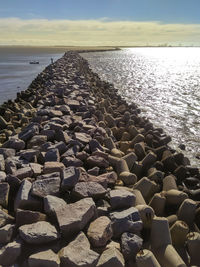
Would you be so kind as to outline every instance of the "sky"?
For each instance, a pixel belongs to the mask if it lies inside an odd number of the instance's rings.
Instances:
[[[115,0],[36,0],[32,1],[28,0],[0,0],[0,45],[37,45],[92,46],[126,46],[149,45],[200,45],[200,18],[199,14],[200,8],[200,0]]]

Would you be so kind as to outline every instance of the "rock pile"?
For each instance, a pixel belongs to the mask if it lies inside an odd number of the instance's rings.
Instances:
[[[200,195],[199,170],[190,166],[188,159],[167,146],[171,139],[163,133],[162,129],[156,128],[145,118],[139,116],[140,110],[133,104],[128,106],[111,84],[102,81],[90,69],[87,62],[77,52],[67,52],[61,59],[46,68],[32,83],[26,91],[18,94],[17,99],[4,104],[0,109],[1,144],[0,153],[0,266],[30,266],[105,267],[179,266],[198,265],[200,261]]]

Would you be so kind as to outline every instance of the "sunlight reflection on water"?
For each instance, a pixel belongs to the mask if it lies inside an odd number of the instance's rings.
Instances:
[[[82,54],[89,62],[93,70],[99,74],[101,78],[110,82],[114,83],[115,87],[119,89],[120,94],[129,102],[135,102],[141,108],[143,115],[147,116],[156,126],[160,126],[173,137],[172,147],[177,148],[179,143],[185,143],[186,147],[186,154],[191,160],[192,164],[199,165],[199,160],[195,160],[195,156],[200,150],[200,82],[200,48],[131,48],[114,52],[94,53]]]

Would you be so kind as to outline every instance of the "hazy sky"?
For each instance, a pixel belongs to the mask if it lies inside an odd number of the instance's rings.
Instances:
[[[168,43],[174,45],[200,45],[200,0],[115,0],[36,0],[32,1],[24,0],[0,0],[0,45],[7,44],[42,45],[144,45],[155,45]]]

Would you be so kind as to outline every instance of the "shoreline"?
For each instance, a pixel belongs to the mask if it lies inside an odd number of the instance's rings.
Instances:
[[[44,255],[37,252],[50,249],[47,254],[52,255],[58,266],[69,266],[80,261],[84,254],[90,266],[102,266],[109,259],[120,262],[121,266],[127,266],[136,260],[137,264],[148,249],[152,251],[151,258],[160,265],[177,264],[184,266],[198,263],[199,255],[194,255],[191,242],[194,235],[199,241],[200,215],[200,201],[199,170],[188,165],[188,161],[182,153],[178,153],[168,146],[171,140],[160,128],[156,128],[144,117],[140,117],[140,111],[135,104],[128,105],[119,95],[112,84],[100,80],[99,76],[92,72],[87,61],[76,52],[68,52],[61,58],[44,69],[30,85],[28,89],[17,94],[16,100],[4,103],[0,108],[0,125],[1,129],[0,140],[3,144],[0,148],[0,154],[2,163],[0,173],[0,191],[4,193],[0,200],[2,219],[1,227],[12,225],[6,233],[6,245],[0,251],[0,264],[7,265],[17,263],[30,267],[33,260],[39,264],[45,261]],[[9,245],[16,247],[15,256],[7,257]],[[83,255],[77,255],[75,248],[80,242]],[[185,256],[184,242],[187,242],[190,259]],[[164,234],[161,242],[159,234]],[[133,257],[127,249],[129,245]],[[163,246],[168,253],[162,252]],[[195,233],[191,237],[190,232]],[[33,246],[37,243],[37,249]]]

